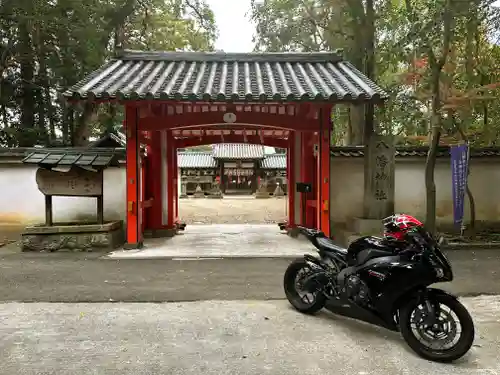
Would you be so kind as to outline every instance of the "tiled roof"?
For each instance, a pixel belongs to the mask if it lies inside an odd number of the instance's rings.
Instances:
[[[100,138],[96,140],[88,145],[89,148],[98,147],[112,147],[126,147],[126,135],[120,132],[116,132],[116,134],[114,133],[108,133]]]
[[[178,152],[178,168],[214,168],[218,165],[215,160],[212,156],[211,152]]]
[[[364,153],[363,146],[340,146],[331,148],[331,155],[338,157],[363,157]],[[396,147],[396,157],[427,157],[428,147],[420,147],[402,146],[400,147]],[[476,148],[478,149],[471,148],[471,157],[496,157],[500,156],[500,148],[496,147],[489,147],[487,148]],[[450,157],[449,146],[442,146],[438,148],[437,157]]]
[[[110,61],[65,92],[64,95],[75,99],[86,98],[152,99],[202,101],[216,100],[221,101],[317,101],[339,102],[381,100],[388,98],[386,93],[348,62],[335,53],[238,53],[162,52],[143,52],[125,51],[122,55]]]
[[[82,151],[72,150],[43,149],[32,152],[22,160],[23,163],[28,164],[35,164],[48,167],[63,166],[73,166],[71,165],[105,168],[111,165],[117,165],[118,163],[119,155],[114,150],[110,151],[105,151],[105,149],[81,150]]]
[[[272,155],[268,155],[262,160],[261,164],[261,168],[266,169],[286,169],[287,155],[285,154],[270,154]]]
[[[223,144],[217,144],[213,145],[213,157],[216,159],[238,159],[242,160],[257,159],[262,159],[265,155],[264,150],[264,146],[260,145],[240,143],[227,143]]]

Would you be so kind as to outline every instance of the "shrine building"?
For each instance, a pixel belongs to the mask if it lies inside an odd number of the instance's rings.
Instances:
[[[214,144],[211,151],[193,151],[183,150],[178,152],[178,164],[180,175],[181,195],[192,195],[199,185],[204,192],[209,192],[213,183],[219,183],[222,194],[254,194],[263,182],[271,195],[279,184],[285,193],[287,188],[286,171],[286,161],[287,155],[283,153],[276,153],[275,148],[261,145],[239,143]]]

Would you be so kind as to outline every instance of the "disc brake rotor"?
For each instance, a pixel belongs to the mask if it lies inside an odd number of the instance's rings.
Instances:
[[[423,308],[417,308],[414,312],[412,323],[415,324],[415,330],[417,334],[417,338],[423,344],[427,346],[439,345],[439,347],[443,348],[453,342],[458,334],[459,334],[456,320],[455,320],[451,311],[444,310],[439,306],[435,306],[437,315],[433,324],[431,325],[427,324],[428,312]]]

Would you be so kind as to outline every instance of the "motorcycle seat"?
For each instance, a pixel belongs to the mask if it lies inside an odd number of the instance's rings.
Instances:
[[[334,243],[330,238],[326,237],[320,237],[316,238],[317,243],[321,249],[327,252],[332,252],[337,253],[342,255],[346,255],[347,253],[347,249]]]

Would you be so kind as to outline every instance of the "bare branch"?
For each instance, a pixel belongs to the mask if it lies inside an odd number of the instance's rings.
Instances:
[[[198,18],[198,20],[202,26],[205,30],[209,30],[210,28],[209,24],[208,26],[207,24],[206,17],[202,14],[198,8],[198,7],[193,4],[188,0],[185,0],[185,2],[186,6],[194,12]]]

